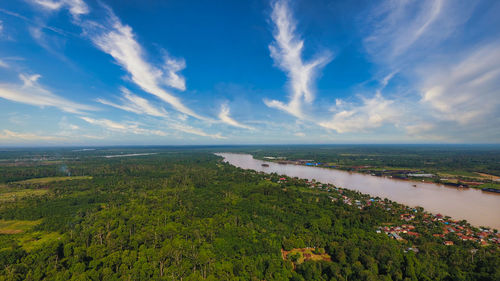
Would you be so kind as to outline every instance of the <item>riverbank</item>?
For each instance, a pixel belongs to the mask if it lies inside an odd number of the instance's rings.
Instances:
[[[332,203],[340,202],[347,205],[356,207],[360,210],[366,210],[370,208],[377,208],[389,213],[398,218],[395,221],[387,222],[377,228],[376,232],[385,234],[389,237],[399,241],[404,242],[417,239],[423,235],[432,236],[439,239],[441,244],[448,245],[455,245],[458,241],[463,242],[469,241],[482,246],[493,244],[500,246],[500,234],[497,230],[486,227],[474,227],[465,220],[454,220],[450,217],[440,214],[433,214],[426,211],[420,207],[411,207],[388,200],[377,197],[372,197],[366,194],[349,192],[349,190],[337,187],[331,184],[326,184],[319,182],[286,177],[279,175],[268,179],[284,186],[290,185],[301,186],[327,193]],[[411,247],[412,252],[419,249]]]
[[[432,183],[420,182],[383,177],[376,177],[360,173],[355,173],[334,169],[330,169],[300,165],[281,164],[273,162],[254,159],[252,155],[248,154],[217,153],[229,163],[241,168],[254,170],[269,173],[275,173],[292,177],[304,178],[310,180],[314,179],[321,182],[368,194],[374,197],[386,198],[410,206],[421,206],[431,213],[448,215],[456,220],[464,219],[476,226],[486,226],[500,229],[500,195],[493,193],[489,193],[470,188],[456,188]],[[270,167],[263,167],[262,164],[268,164]]]
[[[341,166],[330,163],[317,162],[312,159],[286,159],[286,157],[268,157],[270,156],[259,157],[253,156],[257,159],[282,164],[301,165],[303,166],[318,167],[329,169],[334,169],[349,172],[365,174],[373,176],[391,178],[416,182],[423,182],[439,184],[459,188],[474,188],[489,192],[500,193],[500,177],[492,175],[476,172],[475,174],[469,173],[459,173],[453,174],[442,172],[437,173],[410,167],[397,169],[386,167],[379,167],[367,165],[351,166]]]

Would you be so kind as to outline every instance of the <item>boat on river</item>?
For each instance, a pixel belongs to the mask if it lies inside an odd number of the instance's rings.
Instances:
[[[482,191],[490,192],[499,193],[500,193],[500,189],[490,188],[483,188]]]

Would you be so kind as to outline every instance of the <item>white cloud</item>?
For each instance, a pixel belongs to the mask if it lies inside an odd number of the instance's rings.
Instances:
[[[31,133],[23,133],[15,132],[8,130],[4,129],[0,135],[0,141],[20,141],[18,140],[25,141],[41,141],[39,140],[48,141],[60,140],[63,138],[56,136],[49,136],[39,135]]]
[[[231,117],[230,116],[230,110],[227,104],[223,104],[222,103],[220,112],[218,116],[221,121],[232,126],[250,130],[253,130],[254,128],[247,125],[241,123],[235,120]]]
[[[22,81],[23,81],[24,87],[34,87],[38,79],[42,77],[41,76],[40,74],[29,75],[29,76],[24,74],[20,74],[19,76]]]
[[[111,9],[103,4],[106,9],[108,16],[105,22],[100,23],[91,21],[82,21],[80,20],[73,22],[83,28],[84,33],[93,43],[93,44],[104,52],[112,56],[118,64],[124,68],[130,75],[133,82],[146,92],[156,96],[168,103],[179,112],[196,118],[201,120],[212,121],[209,119],[199,115],[183,104],[180,99],[160,86],[163,85],[182,91],[186,89],[185,80],[178,72],[186,67],[184,59],[176,59],[166,56],[164,65],[160,68],[153,65],[147,62],[144,57],[144,51],[141,45],[137,41],[131,27],[123,24],[114,14]],[[89,12],[88,7],[82,0],[31,0],[35,3],[51,10],[58,10],[63,7],[68,7],[71,13],[76,17]]]
[[[96,119],[88,117],[82,116],[80,118],[85,121],[91,124],[99,126],[108,130],[117,132],[126,133],[131,133],[141,135],[149,135],[168,136],[165,132],[158,130],[152,130],[148,129],[140,128],[138,123],[121,123],[113,121],[106,119]]]
[[[408,136],[424,140],[453,141],[457,140],[479,142],[498,140],[499,134],[490,129],[500,127],[500,67],[499,42],[486,41],[479,36],[482,30],[477,30],[478,23],[473,14],[478,1],[448,1],[444,0],[400,1],[387,1],[375,4],[366,17],[362,30],[368,30],[368,35],[364,41],[364,45],[374,62],[378,63],[379,73],[391,73],[379,82],[384,89],[397,69],[399,80],[391,90],[397,92],[392,108],[406,105],[405,111],[400,110],[396,118],[388,119],[397,126],[405,129]],[[491,21],[491,16],[481,15],[481,22]]]
[[[421,70],[421,74],[424,80],[422,88],[422,98],[421,102],[425,105],[429,105],[438,112],[438,118],[457,122],[463,125],[470,124],[475,121],[482,121],[486,122],[494,119],[494,115],[500,113],[500,51],[500,43],[496,42],[478,48],[469,53],[457,62],[457,58],[454,58],[454,62],[446,67],[442,67],[443,63],[436,65],[430,65]]]
[[[365,131],[379,127],[386,123],[392,123],[397,122],[397,119],[400,113],[394,106],[394,101],[385,99],[378,93],[372,98],[362,98],[362,105],[346,105],[338,99],[336,106],[332,110],[336,112],[330,121],[320,122],[319,125],[325,128],[332,129],[339,133],[354,132]]]
[[[218,133],[216,134],[210,134],[203,131],[199,129],[191,127],[191,126],[184,124],[169,124],[170,127],[176,130],[183,132],[200,136],[213,138],[216,139],[225,139],[227,138]]]
[[[289,101],[287,104],[276,100],[263,100],[267,106],[276,108],[285,111],[298,118],[305,118],[302,106],[303,102],[310,103],[314,100],[313,83],[318,71],[332,59],[329,53],[323,54],[308,62],[304,62],[302,58],[302,53],[304,45],[304,41],[296,33],[296,23],[292,16],[286,1],[274,1],[271,19],[275,25],[274,38],[275,40],[269,47],[272,57],[279,68],[286,72],[289,79],[290,86]]]
[[[186,67],[185,59],[177,59],[166,57],[164,67],[163,67],[165,71],[163,83],[168,86],[178,89],[182,91],[186,90],[185,78],[177,73],[182,70]]]
[[[159,84],[164,84],[181,90],[185,88],[184,79],[176,73],[184,67],[182,61],[176,60],[168,59],[164,67],[166,73],[160,69],[146,62],[144,58],[144,52],[141,46],[136,40],[131,27],[127,25],[123,25],[117,17],[109,9],[109,26],[104,27],[101,25],[89,22],[81,25],[86,33],[95,45],[104,52],[112,56],[120,66],[126,69],[131,76],[131,80],[146,92],[156,96],[168,103],[178,111],[187,115],[203,120],[207,120],[207,118],[200,116],[187,107],[175,96],[163,89]]]
[[[473,1],[464,1],[460,2],[456,1],[434,0],[410,1],[395,1],[387,0],[375,5],[366,18],[364,30],[369,30],[369,35],[365,38],[364,43],[367,50],[372,56],[374,60],[394,64],[398,64],[411,58],[417,57],[421,55],[420,48],[428,49],[439,44],[445,39],[450,36],[457,27],[466,21],[469,17],[474,5]]]
[[[81,15],[89,13],[89,8],[83,0],[30,0],[35,4],[39,5],[47,10],[56,11],[64,7],[68,8],[73,17],[77,18]]]
[[[298,132],[294,133],[295,136],[300,137],[304,137],[307,135],[305,133],[301,132]]]
[[[419,123],[415,124],[406,126],[406,130],[409,135],[414,136],[418,136],[433,130],[436,129],[436,125],[432,123],[422,122],[423,123]]]
[[[9,66],[7,63],[0,59],[0,67],[6,68],[10,67]]]
[[[162,108],[156,107],[147,100],[143,98],[133,94],[126,88],[121,89],[123,95],[121,99],[122,104],[118,104],[108,101],[104,99],[98,98],[97,101],[103,104],[138,114],[145,114],[158,117],[167,117],[168,115],[166,111]]]
[[[66,112],[73,113],[81,113],[85,111],[91,111],[96,110],[95,108],[90,106],[73,102],[62,97],[58,96],[47,90],[37,83],[37,81],[41,76],[37,74],[29,76],[21,74],[20,78],[24,83],[23,85],[7,84],[0,84],[0,97],[12,101],[42,107],[49,106],[56,107]]]
[[[60,121],[59,124],[59,128],[64,132],[71,131],[75,131],[80,130],[80,128],[79,126],[68,122],[67,117],[65,116],[63,116]]]

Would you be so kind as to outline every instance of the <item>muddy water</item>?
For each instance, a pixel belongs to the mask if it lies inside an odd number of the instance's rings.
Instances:
[[[250,154],[216,153],[225,159],[225,161],[237,167],[270,173],[275,173],[307,179],[314,179],[323,183],[330,183],[337,186],[388,199],[410,206],[420,206],[433,213],[440,213],[456,219],[465,219],[475,226],[487,226],[500,229],[500,194],[492,193],[470,188],[456,188],[432,183],[414,182],[374,176],[331,169],[287,164],[281,164],[253,159]],[[263,163],[267,163],[270,167],[262,167]]]

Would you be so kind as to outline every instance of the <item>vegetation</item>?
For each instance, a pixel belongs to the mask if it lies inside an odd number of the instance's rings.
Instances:
[[[0,186],[0,203],[2,203],[23,199],[30,196],[38,196],[46,194],[48,191],[48,189],[21,189],[1,188]]]
[[[0,234],[14,234],[21,233],[30,229],[40,223],[40,221],[30,221],[10,220],[6,221],[4,220],[0,220]]]
[[[267,175],[233,167],[203,148],[193,152],[177,148],[148,150],[157,154],[137,157],[105,158],[101,156],[117,152],[114,148],[87,152],[59,151],[6,151],[1,158],[6,159],[0,167],[0,181],[9,192],[45,189],[45,193],[2,202],[0,206],[0,227],[22,230],[14,233],[0,234],[0,280],[492,280],[500,280],[500,251],[496,245],[481,246],[473,243],[456,241],[455,246],[444,246],[441,238],[426,234],[401,242],[375,231],[382,225],[400,223],[400,215],[375,206],[359,207],[331,197],[333,193],[309,188],[304,180],[294,179],[279,181],[280,175]],[[65,176],[68,171],[74,176],[86,176],[68,181],[51,181],[38,188],[21,181],[33,178]],[[342,189],[342,195],[360,201],[364,195]],[[131,148],[122,151],[142,152],[147,149]],[[303,250],[309,248],[311,256],[305,259]],[[407,250],[409,246],[418,247],[419,253]],[[41,157],[52,161],[42,163],[36,159]],[[292,251],[292,255],[283,256],[283,251]],[[294,256],[299,250],[303,256]]]
[[[428,174],[432,176],[423,178],[427,181],[458,186],[485,188],[500,188],[500,147],[496,145],[393,145],[360,145],[356,146],[346,145],[335,145],[331,146],[292,146],[248,148],[243,150],[252,154],[257,158],[262,159],[271,157],[278,161],[310,160],[319,166],[371,174],[378,176],[385,176],[413,180],[423,180],[420,176],[413,177],[408,174]],[[306,164],[306,161],[299,164]]]
[[[267,156],[282,157],[289,159],[312,159],[318,162],[331,163],[340,167],[367,166],[394,169],[411,169],[422,170],[433,173],[443,172],[441,173],[469,176],[478,176],[478,172],[500,177],[500,166],[498,165],[500,157],[500,147],[495,145],[393,145],[334,145],[330,146],[282,146],[262,148],[249,148],[245,150],[260,158]]]
[[[36,178],[15,182],[13,183],[22,184],[28,184],[32,185],[41,184],[46,184],[51,182],[64,181],[73,180],[92,179],[92,177],[90,176],[68,176],[64,177],[50,177]]]

